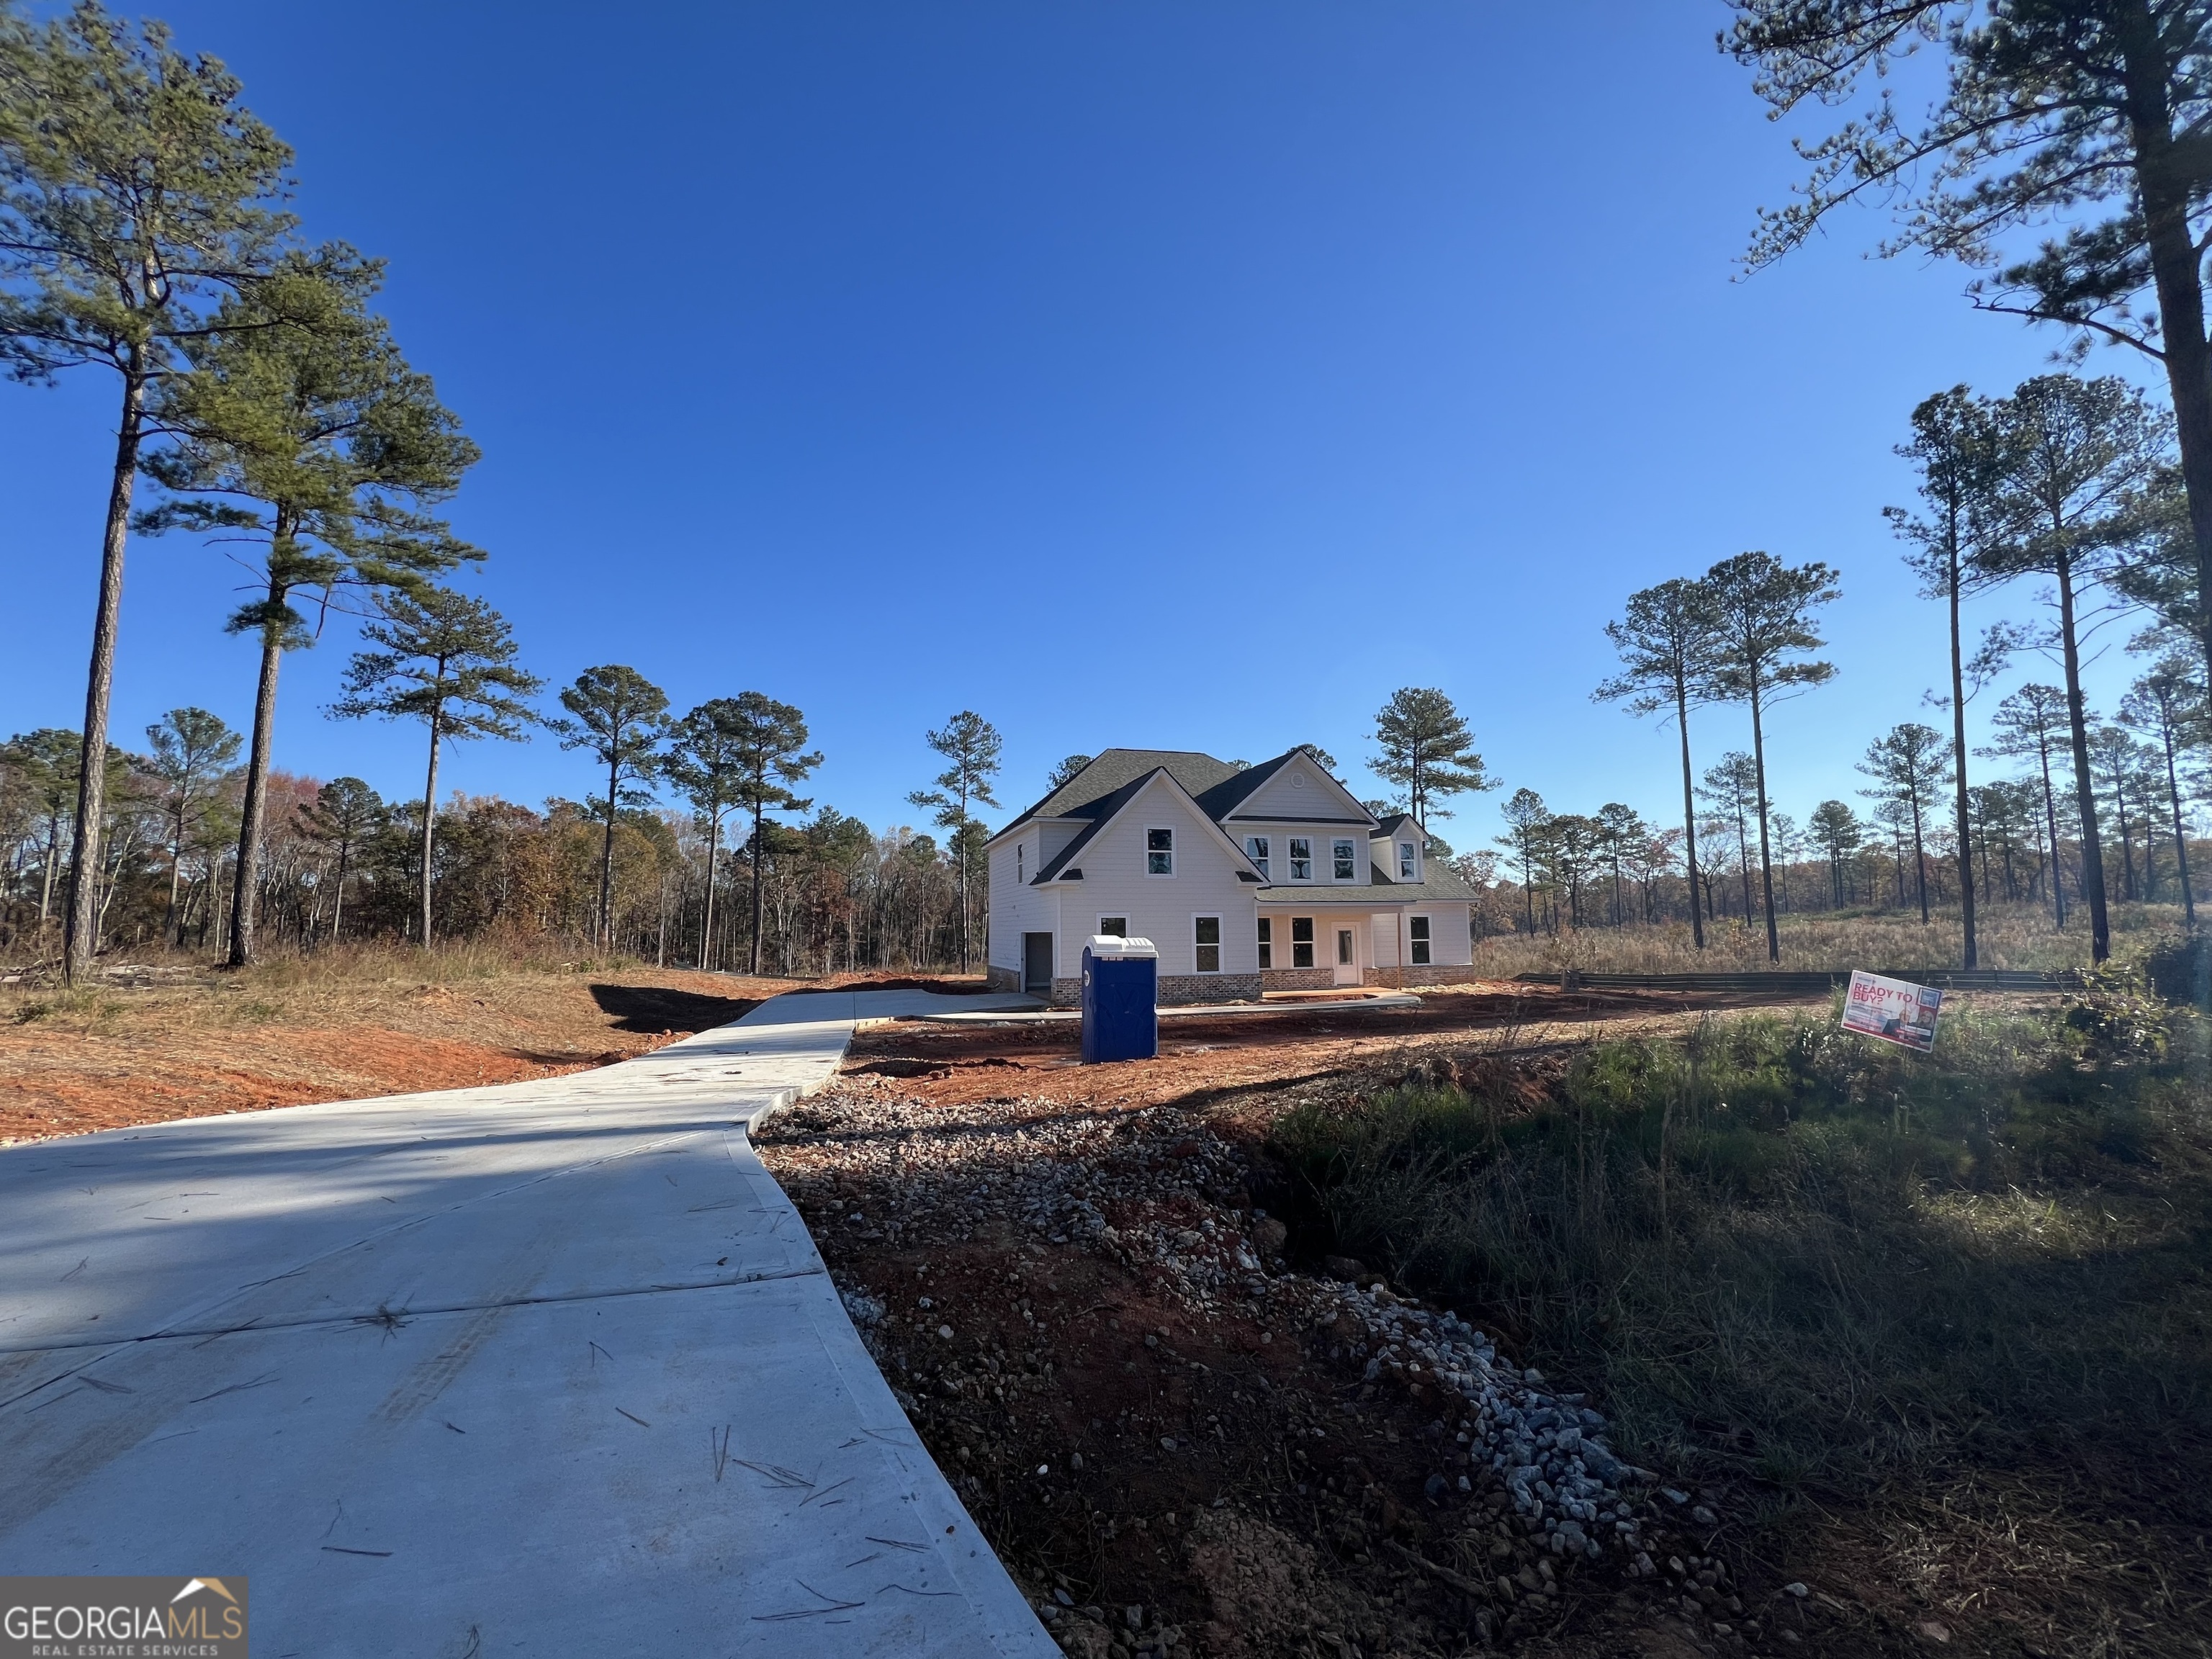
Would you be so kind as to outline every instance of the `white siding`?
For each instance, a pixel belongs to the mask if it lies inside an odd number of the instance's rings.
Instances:
[[[1377,968],[1394,968],[1399,965],[1399,941],[1400,919],[1395,910],[1386,913],[1375,913],[1371,918],[1370,960]]]
[[[1068,820],[1048,820],[1039,822],[1024,833],[1030,837],[1037,863],[1032,865],[1030,873],[1034,875],[1042,864],[1048,863],[1087,825],[1082,821]]]
[[[1302,757],[1288,763],[1237,807],[1237,815],[1292,819],[1315,817],[1356,820],[1363,830],[1367,823],[1356,799],[1309,757]],[[1293,780],[1304,776],[1303,787]]]
[[[1370,844],[1370,855],[1375,865],[1393,882],[1400,880],[1397,845],[1401,840],[1409,842],[1414,848],[1414,881],[1422,880],[1424,874],[1425,855],[1420,834],[1415,827],[1409,825],[1397,835],[1375,837]]]
[[[1034,827],[992,848],[989,859],[990,897],[988,960],[995,967],[1023,970],[1023,934],[1034,932],[1056,932],[1057,907],[1051,890],[1034,888],[1018,877],[1018,869],[1033,878],[1039,866],[1036,832]]]
[[[1463,966],[1472,963],[1471,906],[1462,903],[1449,903],[1431,907],[1432,963],[1443,965]]]
[[[1162,975],[1188,975],[1195,971],[1194,919],[1200,914],[1222,917],[1222,972],[1256,973],[1258,951],[1252,922],[1257,911],[1249,884],[1237,879],[1242,865],[1220,842],[1211,825],[1170,783],[1157,780],[1081,852],[1076,861],[1085,879],[1058,888],[1060,913],[1067,923],[1057,938],[1058,975],[1079,975],[1082,949],[1101,915],[1125,915],[1133,935],[1151,939],[1158,949]],[[1149,877],[1146,872],[1146,830],[1148,826],[1167,826],[1176,830],[1176,872],[1171,878]]]

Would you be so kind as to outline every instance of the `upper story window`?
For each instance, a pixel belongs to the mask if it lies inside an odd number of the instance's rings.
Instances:
[[[1411,916],[1407,920],[1412,962],[1413,965],[1429,965],[1431,959],[1431,919],[1426,916]]]
[[[1018,883],[1025,880],[1025,843],[1017,842],[1017,872]]]
[[[1146,831],[1146,870],[1148,876],[1168,877],[1174,875],[1174,830],[1170,828],[1148,828]]]
[[[1358,854],[1358,843],[1351,838],[1337,838],[1333,841],[1332,850],[1333,878],[1340,883],[1358,880],[1357,858]]]
[[[1310,840],[1305,837],[1291,836],[1288,841],[1291,879],[1294,881],[1310,881],[1313,874]]]
[[[1397,844],[1398,864],[1400,878],[1407,881],[1417,880],[1417,849],[1415,842],[1401,842]]]
[[[1272,879],[1270,861],[1271,846],[1270,837],[1264,836],[1247,836],[1244,845],[1248,856],[1258,870],[1263,879]]]

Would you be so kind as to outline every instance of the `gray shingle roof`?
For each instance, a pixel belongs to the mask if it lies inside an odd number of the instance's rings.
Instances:
[[[1073,779],[1010,820],[1009,829],[1035,818],[1100,817],[1109,813],[1109,799],[1156,770],[1165,769],[1193,798],[1201,798],[1209,791],[1257,769],[1242,769],[1200,752],[1110,748],[1096,757]]]
[[[1306,902],[1327,904],[1362,903],[1382,905],[1415,904],[1429,902],[1473,902],[1480,897],[1456,872],[1439,865],[1427,866],[1425,880],[1416,883],[1393,881],[1370,862],[1370,882],[1365,884],[1278,884],[1260,887],[1255,895],[1260,902],[1269,904]]]

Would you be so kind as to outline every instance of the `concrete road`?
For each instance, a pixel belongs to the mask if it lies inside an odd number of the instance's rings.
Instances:
[[[0,1151],[0,1572],[245,1575],[261,1656],[569,1654],[1054,1655],[1057,1651],[915,1435],[854,1328],[799,1217],[752,1152],[747,1125],[830,1076],[857,1021],[976,1003],[912,992],[777,997],[742,1021],[612,1067],[536,1083],[252,1113],[44,1142]]]

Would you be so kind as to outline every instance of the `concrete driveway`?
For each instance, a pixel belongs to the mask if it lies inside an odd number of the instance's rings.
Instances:
[[[610,1068],[536,1083],[252,1113],[37,1143],[0,1154],[0,1573],[185,1573],[248,1578],[256,1653],[266,1656],[564,1654],[1057,1654],[913,1431],[855,1333],[797,1213],[752,1152],[747,1125],[830,1076],[857,1021],[979,1003],[897,991],[784,995],[739,1022]]]

